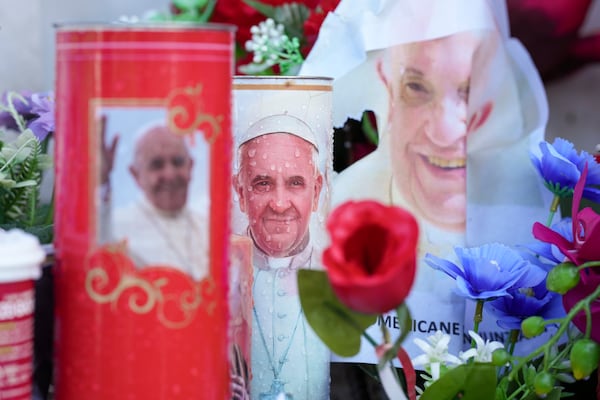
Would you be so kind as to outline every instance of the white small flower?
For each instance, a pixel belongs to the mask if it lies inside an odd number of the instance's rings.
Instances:
[[[461,352],[459,355],[462,360],[466,361],[472,358],[477,362],[491,362],[492,358],[492,353],[496,350],[500,348],[504,348],[504,345],[502,343],[495,341],[483,340],[478,334],[471,330],[467,333],[472,337],[476,344],[476,348],[472,348],[464,352]]]
[[[250,29],[253,37],[245,43],[245,47],[248,52],[254,53],[252,63],[244,67],[249,71],[255,72],[264,70],[276,64],[281,64],[281,71],[284,75],[291,70],[290,66],[301,64],[303,60],[299,50],[300,46],[299,41],[296,37],[293,43],[285,33],[285,28],[283,24],[277,23],[272,18],[268,18]]]
[[[414,339],[414,342],[425,354],[420,355],[412,360],[413,366],[422,365],[430,368],[432,375],[436,374],[439,378],[440,365],[445,363],[456,364],[462,364],[462,360],[448,352],[448,347],[450,340],[450,336],[438,330],[434,335],[428,337],[426,342],[418,338]],[[435,376],[434,379],[438,379]]]

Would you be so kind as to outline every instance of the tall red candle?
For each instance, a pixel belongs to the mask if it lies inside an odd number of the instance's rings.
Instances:
[[[233,28],[219,25],[116,25],[62,26],[57,29],[56,134],[56,209],[55,242],[57,261],[55,268],[56,296],[55,372],[56,398],[60,400],[153,399],[225,399],[230,395],[227,288],[231,147],[231,84],[233,65]],[[126,223],[117,222],[120,215],[126,217]]]

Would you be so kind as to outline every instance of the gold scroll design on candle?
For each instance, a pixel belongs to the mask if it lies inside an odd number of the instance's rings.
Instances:
[[[202,95],[203,86],[200,83],[192,87],[178,88],[173,90],[167,100],[167,118],[168,126],[173,133],[184,135],[190,134],[197,130],[201,130],[205,139],[209,144],[213,143],[221,132],[222,115],[215,116],[204,112],[203,96]]]
[[[149,266],[142,269],[137,270],[130,258],[126,254],[126,242],[104,245],[93,253],[88,260],[89,268],[85,277],[85,291],[94,302],[101,304],[110,304],[112,308],[116,309],[119,303],[124,304],[132,312],[136,314],[147,314],[155,310],[158,321],[164,326],[171,329],[180,329],[189,325],[194,319],[201,305],[210,316],[214,314],[216,306],[214,295],[216,287],[214,279],[210,276],[199,282],[194,282],[182,272],[171,268]],[[175,293],[167,293],[168,285],[177,280],[180,288],[183,281],[186,288]],[[168,270],[168,276],[163,275]],[[177,310],[174,316],[172,310]]]

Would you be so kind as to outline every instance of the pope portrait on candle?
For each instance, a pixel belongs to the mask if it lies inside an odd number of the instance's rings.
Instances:
[[[324,178],[319,166],[317,142],[311,128],[301,119],[289,114],[278,114],[265,117],[253,123],[238,139],[238,168],[233,183],[240,209],[248,218],[247,234],[254,242],[253,256],[254,278],[253,293],[254,303],[253,312],[252,363],[253,379],[251,385],[253,399],[320,399],[328,390],[329,375],[327,367],[329,354],[307,323],[301,309],[297,290],[296,277],[298,268],[311,269],[320,268],[319,251],[315,246],[310,230],[310,218],[317,211]]]

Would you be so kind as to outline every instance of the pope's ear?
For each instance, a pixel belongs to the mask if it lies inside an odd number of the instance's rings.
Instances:
[[[241,184],[238,179],[238,175],[234,174],[231,181],[233,190],[237,195],[238,197],[239,207],[242,212],[246,212],[246,199],[243,192],[243,188]]]
[[[390,101],[391,101],[392,97],[392,89],[391,84],[387,76],[385,69],[384,61],[383,57],[379,57],[376,61],[376,66],[377,74],[379,78],[382,82],[387,90]]]
[[[131,175],[137,184],[139,185],[139,174],[135,166],[133,165],[134,164],[130,165],[128,169]]]
[[[318,210],[320,194],[322,189],[323,183],[323,176],[319,173],[316,178],[315,181],[315,187],[314,194],[312,211],[314,212]]]

